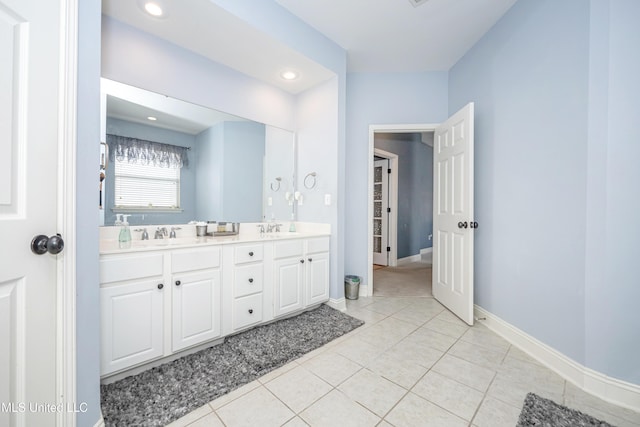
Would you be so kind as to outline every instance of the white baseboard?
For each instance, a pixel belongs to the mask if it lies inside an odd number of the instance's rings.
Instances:
[[[346,302],[345,298],[335,299],[331,298],[330,300],[326,302],[327,305],[335,309],[340,311],[345,312],[347,308],[346,306]]]
[[[415,262],[419,262],[422,261],[422,255],[432,253],[433,248],[421,248],[419,254],[412,255],[407,257],[397,259],[397,266],[399,266]]]
[[[433,247],[428,247],[430,248],[422,248],[420,251],[420,255],[429,254],[431,254],[433,251]]]
[[[581,389],[606,401],[636,411],[640,411],[640,386],[610,377],[586,367],[524,332],[498,317],[476,305],[475,310],[475,318],[484,318],[483,324],[529,355]]]
[[[98,421],[94,426],[95,427],[105,427],[105,424],[102,413],[100,415],[100,419]]]

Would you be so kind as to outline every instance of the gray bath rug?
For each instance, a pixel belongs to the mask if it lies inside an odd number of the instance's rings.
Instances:
[[[581,412],[566,407],[532,393],[528,393],[527,395],[516,427],[529,427],[533,426],[548,427],[614,427],[606,422],[601,421]]]
[[[362,325],[364,322],[322,304],[316,309],[226,338],[223,343],[107,385],[101,385],[101,407],[106,426],[162,426],[247,383]]]

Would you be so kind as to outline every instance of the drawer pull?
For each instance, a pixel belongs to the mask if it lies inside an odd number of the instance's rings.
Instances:
[[[249,314],[253,314],[253,309],[250,309],[248,310]]]
[[[254,279],[252,278],[250,278],[248,279],[249,283],[253,283]]]
[[[251,250],[248,254],[249,256],[253,256],[254,254],[253,250],[252,252]]]
[[[157,288],[161,290],[162,288],[163,290],[164,285],[161,283],[157,285]]]
[[[180,286],[181,285],[181,281],[179,280],[178,279],[175,283],[176,286]]]

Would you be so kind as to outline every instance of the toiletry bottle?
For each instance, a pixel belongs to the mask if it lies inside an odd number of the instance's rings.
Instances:
[[[131,215],[122,215],[123,219],[122,224],[119,235],[119,247],[122,249],[126,249],[131,247],[131,234],[127,218],[127,217]]]

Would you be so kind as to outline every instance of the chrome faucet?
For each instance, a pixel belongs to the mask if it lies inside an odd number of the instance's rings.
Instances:
[[[138,232],[142,232],[141,239],[142,240],[149,240],[149,236],[146,228],[142,229],[135,229],[134,231]]]
[[[161,227],[158,227],[155,232],[154,239],[162,239],[167,235],[167,231],[165,227],[159,228]]]
[[[275,232],[280,232],[280,226],[281,228],[282,224],[273,223],[269,223],[267,226],[266,232],[268,233]]]
[[[172,227],[170,232],[169,234],[169,238],[176,238],[176,230],[180,230],[182,228],[178,227]]]

